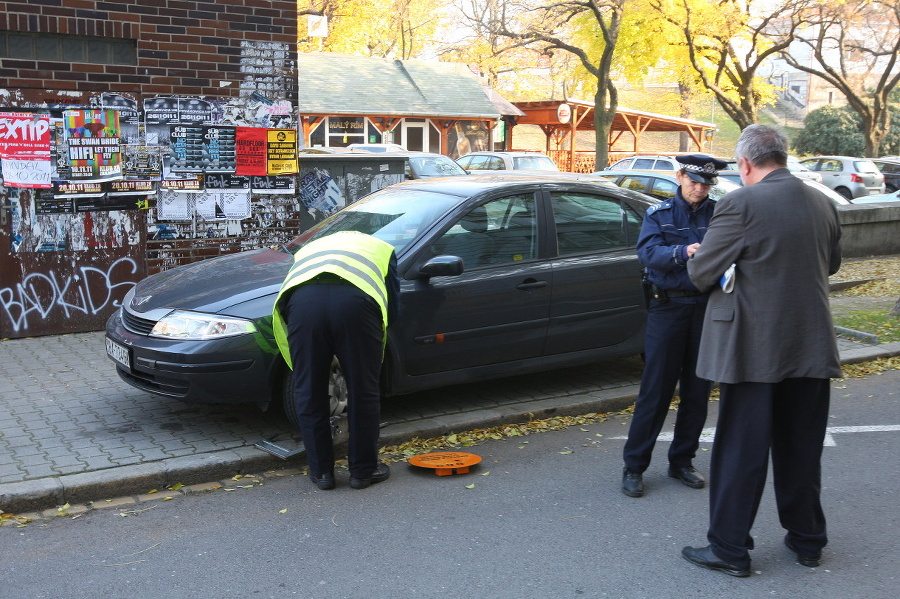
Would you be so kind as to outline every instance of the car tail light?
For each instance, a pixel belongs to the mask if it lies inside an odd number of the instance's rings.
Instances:
[[[851,173],[851,182],[856,183],[863,183],[863,180],[861,176],[855,173]]]

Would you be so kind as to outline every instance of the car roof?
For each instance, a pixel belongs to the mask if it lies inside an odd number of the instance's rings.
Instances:
[[[638,175],[651,176],[669,179],[674,181],[676,178],[673,171],[665,170],[628,169],[617,169],[615,170],[608,170],[598,171],[593,174],[600,176],[606,176],[610,175],[621,176],[631,176]]]
[[[532,155],[538,155],[547,156],[543,152],[535,151],[475,151],[467,154],[463,157],[467,156],[478,155],[502,155],[509,156]]]
[[[602,189],[604,193],[624,199],[640,200],[646,202],[648,196],[610,185],[594,182],[588,178],[582,179],[564,175],[559,177],[550,172],[546,175],[534,173],[481,174],[464,177],[445,177],[426,179],[418,179],[395,184],[390,187],[399,188],[414,189],[463,197],[470,197],[487,191],[525,185],[539,185],[566,184],[580,186],[586,190]]]

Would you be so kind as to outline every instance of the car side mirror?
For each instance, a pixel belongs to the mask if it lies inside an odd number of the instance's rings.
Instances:
[[[463,273],[464,270],[463,259],[457,256],[441,255],[430,259],[421,266],[418,272],[422,278],[427,278],[435,276],[457,276]]]

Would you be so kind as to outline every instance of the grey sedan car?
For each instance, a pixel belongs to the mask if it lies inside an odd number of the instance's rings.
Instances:
[[[341,230],[358,230],[387,241],[396,247],[401,283],[401,316],[390,329],[381,384],[386,395],[586,363],[641,352],[646,314],[635,247],[645,209],[655,201],[615,187],[562,178],[486,175],[417,180],[397,184],[376,192],[323,221],[284,247],[246,251],[168,270],[142,280],[123,299],[123,307],[108,320],[106,331],[107,352],[122,379],[139,389],[188,402],[268,404],[290,396],[289,373],[273,341],[271,313],[276,294],[298,248],[310,240]],[[340,412],[343,379],[337,364],[333,372],[334,410]]]
[[[823,184],[839,193],[846,198],[851,200],[862,196],[882,194],[885,190],[884,176],[870,159],[842,156],[819,156],[800,160],[802,165],[821,175]]]

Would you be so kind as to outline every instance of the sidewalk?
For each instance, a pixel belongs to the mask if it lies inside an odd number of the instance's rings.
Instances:
[[[229,478],[236,475],[303,466],[303,455],[283,460],[253,447],[257,441],[277,435],[288,440],[292,433],[283,415],[260,413],[253,405],[211,406],[185,404],[134,389],[120,380],[105,353],[102,332],[1,341],[3,353],[0,370],[0,513],[15,513],[145,493],[177,484],[188,485]],[[643,363],[636,356],[588,366],[476,384],[461,385],[384,400],[382,442],[389,446],[417,437],[422,438],[551,416],[616,411],[635,401]],[[900,343],[874,345],[838,338],[843,364],[900,354]]]

